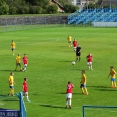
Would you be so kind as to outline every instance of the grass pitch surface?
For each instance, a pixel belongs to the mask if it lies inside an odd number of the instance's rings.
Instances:
[[[9,91],[8,78],[11,71],[15,72],[14,79],[16,83],[15,88],[15,92],[22,92],[22,85],[24,77],[28,77],[29,96],[31,103],[26,102],[26,98],[24,98],[28,114],[28,117],[82,117],[82,105],[113,106],[117,106],[117,89],[110,89],[110,78],[107,78],[110,70],[109,68],[113,65],[117,72],[117,28],[89,28],[71,27],[60,27],[58,28],[42,28],[31,30],[26,30],[10,32],[6,32],[0,33],[0,79],[0,108],[19,109],[19,103],[17,97],[8,97],[7,95]],[[86,109],[86,117],[115,117],[117,114],[117,109],[103,109]],[[67,36],[71,35],[73,39],[76,39],[81,46],[82,50],[81,59],[82,60],[74,65],[70,64],[75,60],[75,53],[72,47],[68,47]],[[27,72],[14,71],[15,67],[15,59],[18,53],[20,53],[22,58],[24,53],[26,53],[29,59],[29,63],[27,68]],[[65,109],[66,86],[68,81],[71,81],[74,85],[72,103],[72,109]],[[80,86],[81,74],[81,70],[85,70],[87,78],[87,86],[89,94],[88,96],[81,94]],[[86,63],[86,57],[90,51],[93,56],[93,71],[89,71]],[[10,45],[13,39],[16,44],[15,54],[16,55],[12,56]]]

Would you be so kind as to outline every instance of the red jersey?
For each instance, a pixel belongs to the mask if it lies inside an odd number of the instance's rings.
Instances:
[[[75,39],[73,42],[73,46],[76,47],[77,47],[77,41]]]
[[[90,55],[88,55],[87,58],[87,62],[92,62],[93,57]]]
[[[28,59],[25,55],[23,58],[23,62],[24,64],[28,64]]]
[[[23,86],[23,90],[24,92],[28,92],[28,86],[26,81],[24,81]]]
[[[67,87],[67,93],[72,93],[72,88],[74,87],[73,84],[68,84]]]

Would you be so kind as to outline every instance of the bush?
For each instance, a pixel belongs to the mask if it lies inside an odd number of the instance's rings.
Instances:
[[[20,14],[28,14],[29,12],[29,7],[27,6],[19,6],[17,10],[17,13]]]
[[[6,4],[4,4],[0,6],[0,15],[8,14],[9,12],[9,6]]]
[[[67,13],[71,13],[74,12],[79,9],[79,8],[70,4],[66,4],[62,7],[64,7],[64,11]]]
[[[57,5],[53,4],[54,5],[49,5],[48,8],[48,13],[50,14],[57,13],[58,12],[58,8]]]
[[[42,8],[39,6],[30,6],[30,10],[29,13],[34,14],[41,14],[42,12]]]
[[[10,7],[9,12],[9,14],[16,14],[17,12],[17,8],[15,7]]]

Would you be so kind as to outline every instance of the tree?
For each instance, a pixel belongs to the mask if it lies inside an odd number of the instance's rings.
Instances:
[[[76,11],[77,9],[78,11],[78,7],[76,6],[70,5],[72,4],[66,4],[62,7],[64,7],[64,11],[67,13],[72,13]]]
[[[49,5],[48,9],[48,13],[53,14],[53,13],[57,13],[58,11],[57,12],[58,8],[57,5],[53,4],[54,5]]]
[[[71,4],[71,0],[55,0],[58,2],[62,5],[69,4]]]

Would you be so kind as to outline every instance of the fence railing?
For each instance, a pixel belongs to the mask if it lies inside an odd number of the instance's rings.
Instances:
[[[35,28],[46,27],[58,27],[65,26],[67,23],[67,16],[61,17],[58,16],[54,17],[49,16],[47,17],[27,17],[19,18],[21,17],[9,18],[4,19],[6,18],[0,18],[0,32],[11,31],[22,30]]]

